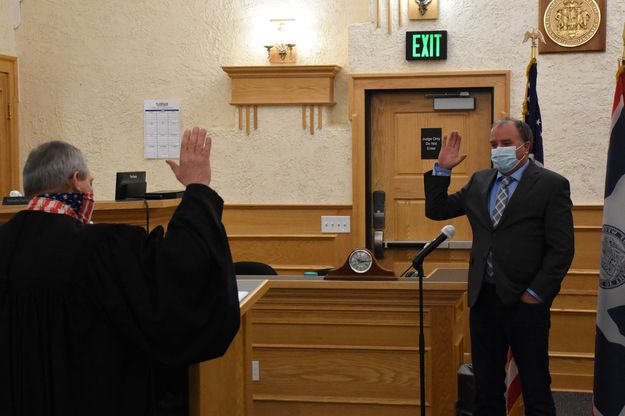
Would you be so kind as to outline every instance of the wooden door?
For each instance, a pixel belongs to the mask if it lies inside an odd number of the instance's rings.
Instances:
[[[453,242],[472,241],[471,229],[465,216],[446,221],[433,221],[425,218],[425,202],[423,174],[432,168],[437,159],[422,159],[422,129],[440,129],[444,137],[456,129],[463,136],[461,152],[469,154],[467,159],[453,170],[450,193],[460,190],[475,171],[490,167],[490,152],[489,135],[492,122],[492,92],[488,90],[471,91],[471,96],[475,98],[475,110],[433,111],[433,97],[426,97],[426,92],[413,91],[376,93],[371,99],[370,192],[381,190],[385,192],[385,225],[383,233],[383,241],[408,242],[428,241],[439,235],[442,227],[447,224],[453,224],[457,230]],[[427,274],[436,267],[465,267],[468,261],[468,249],[439,249],[428,257],[425,266]],[[398,274],[406,270],[419,247],[386,248],[380,263]],[[372,235],[372,225],[368,231]]]
[[[16,73],[15,58],[6,57],[0,56],[0,197],[8,195],[10,189],[18,189],[19,183],[17,132],[16,107]]]
[[[7,196],[11,184],[10,181],[10,174],[7,168],[10,164],[10,153],[8,145],[9,143],[9,119],[8,114],[9,110],[8,89],[8,74],[0,72],[0,166],[2,166],[0,169],[0,196]]]

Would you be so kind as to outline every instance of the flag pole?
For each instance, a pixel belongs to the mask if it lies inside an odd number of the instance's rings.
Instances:
[[[543,34],[537,29],[533,29],[532,31],[526,31],[523,39],[523,43],[525,43],[529,40],[531,40],[530,56],[530,60],[526,69],[526,76],[529,77],[529,72],[531,67],[536,61],[538,41],[539,40],[546,44]],[[527,103],[527,94],[528,92],[526,87],[526,93],[523,101],[522,110],[522,114],[521,119],[525,120],[525,116],[528,110]]]
[[[622,179],[625,175],[621,168],[625,153],[625,149],[622,145],[625,134],[623,123],[625,116],[622,105],[624,99],[625,69],[625,50],[619,60],[619,67],[616,73],[616,85],[613,104],[607,158],[602,235],[600,276],[597,294],[597,303],[593,395],[593,415],[623,413],[624,406],[615,392],[622,390],[625,383],[619,365],[625,357],[623,351],[612,347],[622,348],[621,345],[625,345],[625,340],[618,326],[622,319],[622,311],[617,315],[613,311],[621,310],[625,305],[624,299],[625,291],[617,285],[612,285],[612,276],[617,276],[619,272],[613,272],[616,258],[620,255],[620,249],[614,241],[618,241],[625,228],[625,218],[623,214],[622,204],[616,195],[622,195],[624,189]],[[625,48],[625,30],[623,36],[623,47]]]
[[[524,36],[523,43],[525,43],[531,39],[530,60],[535,60],[537,55],[536,50],[537,52],[538,41],[542,41],[542,43],[546,44],[545,38],[542,33],[538,30],[535,29],[531,31],[526,31]],[[625,41],[625,31],[624,33],[624,43]],[[623,57],[625,60],[625,52]]]
[[[623,40],[623,51],[621,59],[621,66],[625,66],[625,25],[624,23]]]

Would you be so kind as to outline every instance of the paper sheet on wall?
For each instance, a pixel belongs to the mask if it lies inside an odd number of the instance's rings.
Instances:
[[[14,0],[13,3],[13,7],[14,23],[13,27],[14,29],[18,29],[21,24],[21,4],[22,0]]]
[[[179,100],[144,100],[144,157],[147,159],[157,159],[178,158],[180,151],[180,109]]]

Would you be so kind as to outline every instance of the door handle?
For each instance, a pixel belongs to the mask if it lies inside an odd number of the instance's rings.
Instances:
[[[385,192],[380,190],[373,191],[373,227],[376,231],[380,230],[384,230],[385,226]]]
[[[384,257],[384,248],[383,243],[384,245],[383,236],[383,231],[377,230],[378,231],[374,231],[374,256],[378,259],[383,259]]]
[[[377,190],[372,193],[373,201],[373,236],[374,256],[378,259],[384,259],[384,249],[381,245],[383,241],[383,231],[385,227],[385,191]]]

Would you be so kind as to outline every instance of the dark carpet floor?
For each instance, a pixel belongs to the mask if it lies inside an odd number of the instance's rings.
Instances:
[[[588,416],[592,414],[592,393],[554,392],[553,394],[558,416]]]

